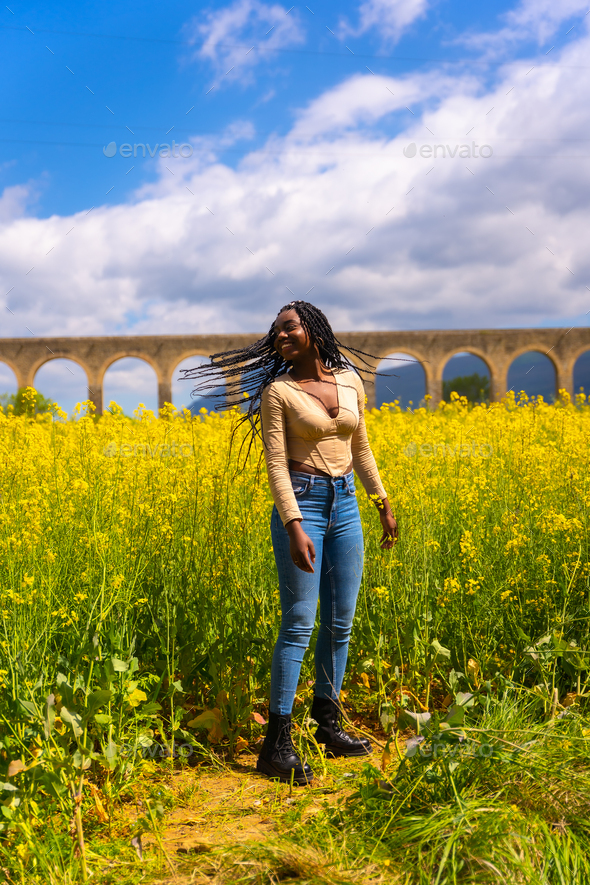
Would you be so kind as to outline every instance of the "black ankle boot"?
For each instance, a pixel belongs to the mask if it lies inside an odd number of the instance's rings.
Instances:
[[[317,722],[319,726],[315,734],[315,741],[325,744],[325,750],[328,755],[337,756],[361,756],[370,754],[373,748],[367,738],[355,738],[342,729],[342,713],[338,703],[330,699],[314,696],[311,712],[311,717]]]
[[[270,711],[268,728],[256,767],[257,771],[261,772],[273,778],[278,778],[283,782],[291,782],[291,776],[294,783],[302,785],[311,783],[313,776],[313,772],[307,763],[302,763],[293,746],[291,735],[291,716],[275,714]]]

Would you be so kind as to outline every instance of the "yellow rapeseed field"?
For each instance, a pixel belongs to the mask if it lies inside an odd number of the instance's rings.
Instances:
[[[164,810],[150,759],[172,759],[171,772],[182,755],[220,760],[253,746],[267,712],[270,660],[281,616],[269,526],[272,503],[258,440],[248,454],[239,410],[195,415],[166,406],[158,416],[140,406],[131,419],[115,404],[97,420],[88,401],[72,417],[33,414],[35,391],[28,390],[29,415],[0,412],[0,812],[0,861],[16,882],[85,882],[90,876],[83,829],[90,827],[95,846],[109,844],[118,799],[131,802],[133,782],[145,798],[133,830],[121,824],[124,864],[133,882],[141,833],[149,830],[157,840]],[[389,849],[401,861],[416,848],[413,883],[434,881],[435,869],[449,857],[445,833],[465,831],[457,854],[480,871],[478,857],[493,857],[510,876],[525,863],[520,833],[549,796],[560,796],[563,754],[576,752],[578,785],[569,827],[587,787],[587,730],[578,714],[588,696],[590,571],[588,545],[590,407],[582,395],[573,404],[563,391],[555,405],[510,395],[501,403],[471,406],[456,394],[436,408],[401,411],[396,402],[366,413],[369,437],[400,528],[400,541],[390,553],[379,550],[381,528],[375,509],[359,485],[357,493],[365,532],[366,559],[343,694],[349,706],[385,732],[384,772],[401,762],[397,736],[408,726],[419,732],[433,710],[430,731],[415,738],[392,786],[371,765],[364,767],[356,802],[335,818],[321,816],[330,846],[346,830],[360,864]],[[537,815],[535,845],[526,856],[532,884],[538,867],[569,846]],[[304,731],[313,675],[311,648],[304,664],[293,713]],[[478,830],[480,817],[507,790],[494,821],[504,821],[502,859],[496,858],[497,830]],[[379,818],[381,828],[367,860],[368,835]],[[412,814],[390,830],[390,820],[403,806]],[[566,813],[566,805],[546,808],[549,822]],[[433,852],[430,871],[420,872],[426,846]],[[517,755],[529,764],[525,781],[515,766]],[[534,744],[545,761],[533,764],[528,749]],[[576,864],[585,864],[583,848],[576,846]]]
[[[243,666],[250,657],[263,689],[278,619],[276,582],[269,530],[271,501],[258,443],[244,467],[238,449],[246,430],[239,429],[230,452],[230,438],[239,413],[180,414],[169,405],[157,416],[140,406],[132,420],[113,403],[102,418],[94,419],[90,402],[78,407],[76,421],[0,414],[2,605],[1,675],[5,683],[18,681],[14,660],[39,667],[49,651],[74,649],[91,630],[115,629],[122,644],[162,616],[162,606],[173,605],[185,663],[178,670],[199,691],[222,679],[219,667]],[[378,550],[379,522],[362,489],[358,494],[366,535],[367,559],[363,592],[351,647],[351,659],[376,657],[388,667],[411,665],[417,641],[437,639],[452,651],[452,665],[464,671],[473,659],[482,675],[511,666],[522,649],[552,630],[578,634],[587,615],[589,566],[587,558],[590,409],[581,395],[573,405],[563,391],[556,405],[509,396],[500,404],[471,406],[458,397],[432,411],[424,408],[402,412],[395,403],[367,414],[368,431],[381,474],[400,525],[400,543],[391,555]],[[157,661],[156,651],[150,647],[144,664]]]

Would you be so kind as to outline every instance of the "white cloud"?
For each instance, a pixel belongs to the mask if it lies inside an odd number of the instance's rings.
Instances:
[[[71,413],[77,403],[88,399],[88,384],[85,372],[77,363],[66,359],[52,359],[39,368],[35,376],[34,385],[44,396],[57,402],[66,412]]]
[[[548,66],[535,59],[506,66],[491,92],[473,77],[434,74],[397,78],[356,76],[321,95],[300,113],[290,134],[270,139],[263,150],[253,151],[234,169],[206,155],[161,163],[162,177],[136,194],[132,204],[99,208],[67,218],[17,218],[0,229],[1,292],[16,287],[4,300],[16,316],[5,315],[2,335],[22,335],[27,324],[36,335],[264,331],[283,302],[308,293],[339,329],[510,327],[582,322],[590,306],[590,260],[587,247],[590,171],[584,158],[590,123],[588,54],[590,39],[577,39]],[[491,144],[493,158],[421,158],[420,145]],[[415,142],[418,155],[407,159],[403,147]],[[393,137],[384,134],[394,121],[400,131]]]
[[[272,55],[271,51],[303,43],[304,35],[296,10],[290,11],[279,4],[268,5],[258,0],[236,0],[232,5],[216,10],[208,11],[191,22],[188,29],[195,41],[203,42],[195,57],[211,62],[218,76],[233,80],[239,76],[243,82],[244,72]],[[246,43],[252,44],[252,50]]]
[[[341,33],[344,35],[348,33],[358,36],[374,28],[378,30],[383,39],[392,42],[397,42],[404,31],[412,23],[425,15],[429,5],[428,0],[366,0],[359,7],[359,21],[357,27],[351,26],[345,19],[341,23]]]
[[[388,114],[403,110],[406,119],[411,119],[415,111],[408,112],[407,107],[428,102],[433,99],[439,102],[455,93],[460,82],[462,88],[475,92],[480,84],[465,77],[461,80],[440,73],[434,78],[430,72],[396,80],[392,78],[378,75],[370,76],[361,75],[350,78],[322,95],[299,113],[295,125],[287,140],[301,139],[306,141],[316,137],[326,137],[331,133],[336,137],[341,137],[345,131],[355,131],[362,127],[371,127]]]
[[[5,364],[0,362],[0,395],[8,393],[10,395],[16,393],[17,391],[16,377],[13,371]]]
[[[482,51],[487,49],[490,54],[508,48],[515,44],[533,40],[539,47],[555,35],[563,22],[568,22],[576,16],[584,17],[572,33],[574,40],[585,28],[584,19],[588,5],[587,0],[533,0],[523,0],[513,8],[503,15],[505,26],[495,32],[468,34],[456,41]]]
[[[24,216],[30,203],[34,201],[35,196],[30,185],[16,185],[5,188],[0,197],[0,224],[6,221],[10,221],[17,217]]]
[[[103,384],[103,400],[105,405],[113,401],[122,407],[126,414],[132,414],[141,401],[146,408],[157,411],[157,379],[153,368],[145,362],[136,358],[123,358],[111,365],[105,374]]]

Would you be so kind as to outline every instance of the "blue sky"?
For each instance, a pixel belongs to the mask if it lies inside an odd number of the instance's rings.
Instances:
[[[270,134],[287,135],[301,108],[355,74],[367,75],[367,68],[387,76],[402,76],[413,72],[472,71],[482,84],[493,84],[498,68],[508,59],[527,58],[538,51],[533,34],[485,60],[479,48],[461,42],[468,34],[497,32],[512,4],[504,2],[489,6],[448,0],[425,7],[424,12],[396,37],[385,38],[379,26],[360,28],[358,3],[314,3],[313,8],[297,4],[289,13],[292,26],[273,51],[272,34],[265,37],[268,22],[253,10],[244,26],[231,29],[212,59],[198,51],[207,41],[207,24],[226,10],[247,4],[127,3],[89,3],[15,4],[2,10],[0,31],[3,65],[2,135],[0,149],[3,187],[33,183],[30,204],[36,217],[71,214],[95,205],[116,205],[134,199],[134,192],[143,183],[158,180],[158,161],[129,162],[118,154],[109,161],[101,149],[107,143],[169,143],[221,137],[237,125],[244,133],[225,149],[215,143],[215,155],[234,169],[253,148],[263,149]],[[380,120],[379,130],[390,137],[403,130],[412,118],[405,108]],[[253,65],[239,68],[235,77],[223,78],[223,58],[230,62],[253,44]],[[572,14],[561,21],[561,32],[580,17]],[[558,37],[553,32],[541,47]]]
[[[523,0],[490,5],[430,0],[387,0],[293,5],[255,0],[193,4],[170,2],[11,4],[0,12],[3,86],[0,113],[0,257],[2,336],[124,334],[264,330],[284,300],[307,295],[325,310],[336,328],[447,328],[586,325],[590,302],[590,263],[586,240],[590,186],[589,37],[589,0]],[[163,156],[173,139],[191,156]],[[102,148],[115,142],[116,155],[107,157]]]

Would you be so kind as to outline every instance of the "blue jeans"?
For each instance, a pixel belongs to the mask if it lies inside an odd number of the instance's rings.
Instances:
[[[291,471],[293,487],[303,519],[301,526],[314,543],[316,555],[313,574],[300,570],[291,560],[288,534],[274,506],[271,519],[271,534],[278,573],[282,617],[280,630],[273,656],[271,674],[270,711],[284,716],[291,713],[304,654],[308,646],[315,622],[318,597],[320,602],[320,624],[315,652],[315,696],[338,699],[346,665],[349,640],[363,568],[363,537],[352,471],[345,476],[330,478]]]

